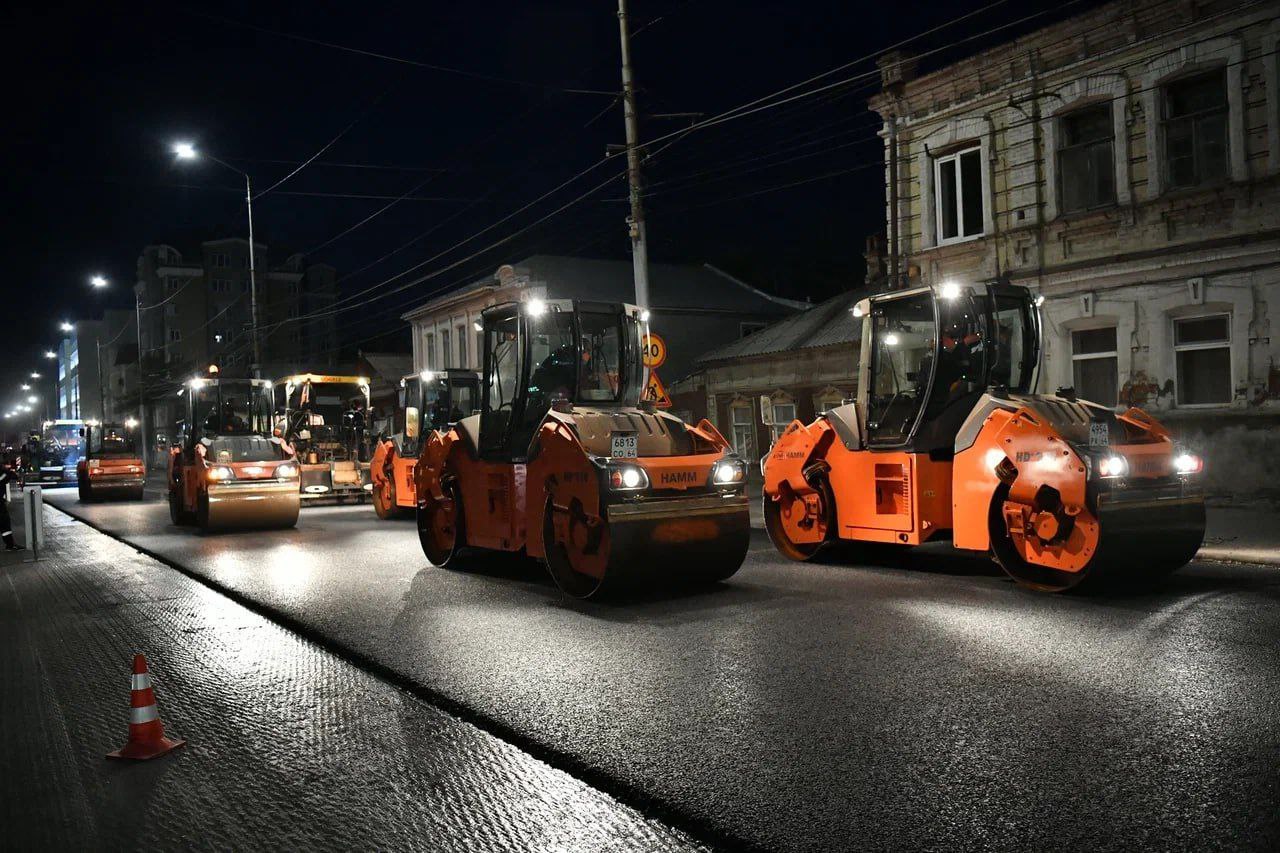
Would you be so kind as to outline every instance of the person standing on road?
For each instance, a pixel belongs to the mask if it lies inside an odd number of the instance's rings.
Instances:
[[[17,545],[13,535],[10,515],[5,497],[7,484],[19,482],[15,471],[10,465],[6,464],[0,468],[0,537],[3,541],[6,550],[13,551],[22,549]]]

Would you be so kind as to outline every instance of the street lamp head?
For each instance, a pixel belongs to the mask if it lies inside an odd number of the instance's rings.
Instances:
[[[34,395],[30,395],[27,399],[29,403],[34,404],[38,402],[38,397]]]
[[[33,379],[38,379],[42,378],[42,374],[38,372],[32,372],[29,376]]]
[[[51,350],[49,350],[44,353],[44,357],[51,360],[57,358],[57,353]]]
[[[96,288],[103,288],[108,285],[108,281],[103,275],[93,275],[90,279],[91,285]]]
[[[186,160],[195,159],[198,155],[193,143],[187,142],[177,142],[172,147],[172,151],[178,159]]]
[[[59,326],[60,330],[64,332],[69,332],[74,331],[74,325],[67,321],[62,321]]]
[[[21,390],[24,391],[30,391],[32,387],[28,384],[22,384],[21,386]]]

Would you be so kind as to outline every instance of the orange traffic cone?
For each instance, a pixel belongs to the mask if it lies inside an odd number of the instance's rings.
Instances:
[[[145,657],[141,654],[135,654],[133,667],[130,719],[128,743],[120,749],[108,754],[107,758],[151,759],[164,754],[185,744],[185,740],[164,737],[164,725],[160,719]]]

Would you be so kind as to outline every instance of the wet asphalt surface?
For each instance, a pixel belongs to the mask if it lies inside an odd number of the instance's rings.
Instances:
[[[202,584],[53,510],[45,512],[48,546],[40,563],[23,563],[20,555],[0,553],[0,720],[0,821],[3,850],[419,850],[479,853],[502,850],[551,850],[578,853],[706,850],[694,840],[560,770],[349,663]],[[139,651],[148,657],[159,712],[169,736],[187,740],[182,748],[147,762],[107,761],[103,755],[126,742],[132,656]]]
[[[1280,845],[1280,568],[1194,563],[1156,590],[1084,598],[1027,593],[1003,579],[988,562],[945,551],[842,554],[823,564],[796,565],[780,559],[759,531],[742,572],[715,588],[656,591],[651,597],[611,605],[564,600],[535,563],[489,560],[470,573],[441,570],[424,561],[412,521],[379,522],[369,506],[306,508],[296,530],[201,535],[171,526],[163,503],[78,505],[73,492],[46,493],[47,500],[284,618],[305,632],[471,714],[468,718],[643,809],[663,814],[705,840],[783,850],[1017,847],[1057,849],[1274,849]]]

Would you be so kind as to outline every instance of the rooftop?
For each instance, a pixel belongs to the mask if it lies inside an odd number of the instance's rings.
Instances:
[[[817,348],[838,344],[856,343],[860,340],[861,324],[852,317],[851,312],[855,303],[870,292],[859,290],[846,292],[731,343],[703,354],[695,359],[698,365],[703,366],[722,361]]]

